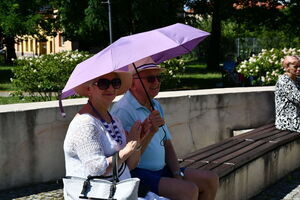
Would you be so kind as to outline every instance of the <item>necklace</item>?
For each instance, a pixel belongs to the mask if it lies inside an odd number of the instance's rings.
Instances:
[[[112,117],[108,111],[107,112],[111,119],[112,126],[113,128],[113,132],[111,129],[108,123],[102,118],[100,114],[95,108],[89,100],[88,103],[99,118],[102,123],[107,131],[116,142],[120,145],[122,145],[122,139],[121,134],[118,127]]]

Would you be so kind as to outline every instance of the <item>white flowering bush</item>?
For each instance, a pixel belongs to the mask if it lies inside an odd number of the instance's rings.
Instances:
[[[162,89],[173,89],[179,86],[180,82],[179,74],[180,75],[182,75],[184,73],[185,69],[185,61],[182,59],[178,59],[174,58],[161,63],[160,65],[166,69],[164,73],[162,74],[163,76],[162,86]]]
[[[242,62],[237,66],[237,71],[242,74],[246,77],[254,77],[254,82],[251,84],[256,85],[274,85],[278,79],[279,75],[283,74],[283,69],[281,65],[283,60],[285,56],[290,55],[299,55],[300,53],[300,49],[293,48],[275,49],[273,48],[269,50],[264,49],[258,54],[256,55],[252,55],[249,59]]]
[[[44,101],[51,100],[52,96],[58,96],[58,92],[62,90],[68,79],[71,73],[77,64],[85,60],[91,56],[87,52],[71,51],[65,51],[60,53],[43,55],[35,57],[21,57],[14,61],[14,65],[18,65],[13,69],[14,77],[11,81],[18,89],[14,94],[23,98],[25,92],[30,96],[31,101],[38,101],[42,100]]]

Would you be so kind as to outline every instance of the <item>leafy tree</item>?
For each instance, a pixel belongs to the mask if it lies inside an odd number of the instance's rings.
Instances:
[[[11,59],[16,57],[14,46],[16,37],[18,35],[35,35],[40,38],[43,38],[44,35],[49,35],[49,33],[52,33],[54,27],[53,25],[55,20],[52,16],[51,1],[43,0],[0,0],[0,34],[1,38],[7,49],[7,57],[6,59],[8,63],[11,63]]]
[[[184,4],[184,0],[155,0],[151,1],[145,0],[111,0],[112,20],[112,25],[113,41],[123,36],[156,28],[182,21],[183,8]],[[59,13],[61,22],[66,38],[75,41],[79,41],[79,49],[88,50],[91,46],[98,47],[97,49],[105,47],[109,44],[108,8],[108,5],[98,0],[83,0],[79,1],[75,0],[60,0]]]
[[[234,27],[236,32],[236,37],[241,37],[253,34],[256,38],[260,32],[261,33],[265,31],[286,30],[290,30],[294,27],[293,34],[295,35],[299,34],[299,28],[298,26],[300,18],[299,2],[295,0],[288,0],[284,1],[274,0],[267,0],[263,1],[255,0],[228,0],[224,1],[218,0],[189,0],[186,5],[194,9],[195,14],[199,14],[205,16],[212,16],[212,24],[209,49],[208,52],[208,62],[209,68],[217,68],[220,60],[221,38],[222,22],[232,22],[236,24]]]
[[[234,0],[228,0],[224,1],[220,0],[189,0],[186,5],[190,8],[194,10],[194,14],[198,14],[204,16],[202,17],[207,18],[211,17],[211,36],[209,37],[208,56],[208,67],[212,69],[218,69],[219,65],[220,55],[221,30],[221,20],[229,19],[228,18],[231,12],[232,13],[234,9],[233,6]]]
[[[101,41],[106,46],[108,39],[108,21],[106,5],[102,3],[98,0],[60,0],[58,6],[60,22],[62,26],[65,37],[70,40],[79,43],[79,50],[88,50],[90,46],[100,46]]]

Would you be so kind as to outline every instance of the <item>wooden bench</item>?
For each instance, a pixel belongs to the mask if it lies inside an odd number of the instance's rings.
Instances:
[[[249,163],[253,162],[258,159],[267,155],[273,152],[278,152],[279,149],[291,143],[296,142],[298,148],[300,148],[300,133],[296,132],[279,130],[275,128],[274,124],[269,124],[243,134],[226,139],[220,142],[206,147],[189,154],[180,159],[179,159],[181,167],[187,167],[201,169],[211,170],[217,173],[220,178],[220,187],[227,179],[227,182],[223,189],[228,191],[222,192],[225,196],[231,190],[227,187],[238,189],[237,186],[230,186],[229,179],[234,180],[231,176],[239,176],[238,170],[244,167],[249,167]],[[239,199],[247,199],[253,196],[265,188],[260,188],[250,194],[248,190],[243,192],[248,193],[246,196],[242,194],[238,194],[233,197],[228,197],[220,196],[216,199],[232,199],[230,200]],[[247,180],[251,176],[260,175],[266,172],[266,167],[272,168],[272,166],[263,166],[265,172],[257,172],[257,174],[247,174]],[[274,181],[263,180],[266,184],[262,187],[265,187]],[[271,164],[263,160],[262,165],[269,165]],[[240,179],[238,177],[234,177],[235,182]],[[300,166],[300,162],[296,161],[296,165]],[[300,160],[300,151],[297,158]],[[247,173],[249,173],[249,169],[246,169]],[[239,189],[242,193],[244,189]],[[275,172],[273,176],[277,176]],[[288,173],[286,172],[280,174],[284,174]],[[259,185],[262,183],[255,183]],[[258,179],[264,180],[259,177]],[[245,174],[241,175],[245,177]]]

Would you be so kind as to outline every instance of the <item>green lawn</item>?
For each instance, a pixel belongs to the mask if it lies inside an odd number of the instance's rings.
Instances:
[[[215,88],[218,84],[218,83],[222,82],[222,77],[221,72],[211,71],[213,70],[207,69],[207,64],[200,64],[196,63],[199,61],[189,61],[191,62],[187,62],[187,66],[186,66],[184,74],[179,76],[180,78],[181,83],[181,87],[180,88],[176,88],[177,90],[196,89],[204,89]]]
[[[181,78],[186,79],[190,78],[195,79],[206,79],[204,80],[213,79],[221,79],[222,77],[221,73],[207,73],[205,74],[185,74],[178,76]]]
[[[0,91],[14,91],[16,89],[12,83],[0,83]]]

